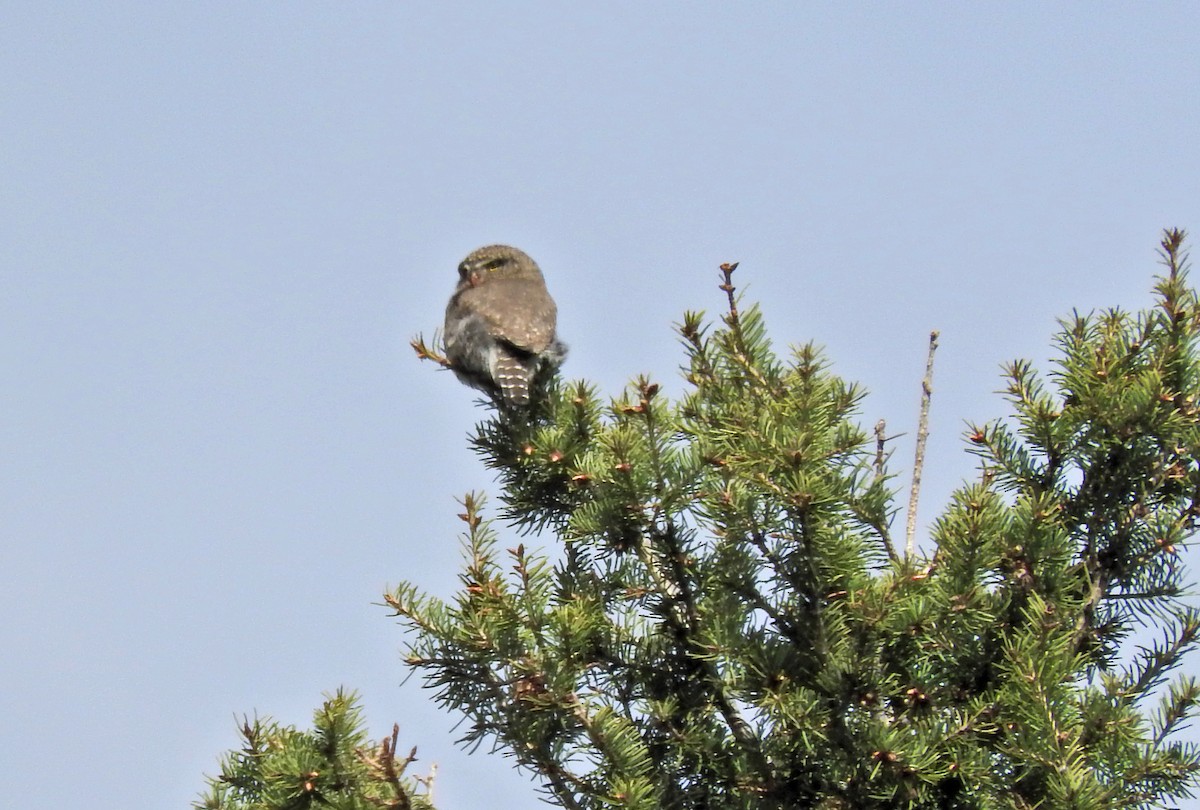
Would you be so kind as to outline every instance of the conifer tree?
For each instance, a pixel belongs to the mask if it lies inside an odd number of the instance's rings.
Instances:
[[[298,810],[302,808],[332,808],[338,810],[432,810],[428,795],[432,778],[406,775],[407,768],[415,759],[415,748],[404,758],[397,758],[398,727],[394,726],[392,735],[376,745],[369,744],[355,695],[339,690],[314,713],[314,731],[304,732],[278,724],[268,718],[243,719],[239,731],[244,747],[225,754],[220,761],[221,776],[209,780],[209,792],[193,805],[202,810]]]
[[[837,377],[812,344],[776,353],[757,307],[745,305],[733,287],[734,264],[722,267],[726,307],[718,322],[687,312],[680,327],[688,392],[672,402],[646,377],[607,403],[587,384],[543,381],[543,394],[528,414],[500,411],[479,425],[471,443],[502,483],[498,509],[489,511],[478,493],[463,498],[465,564],[460,594],[442,601],[405,582],[385,599],[411,635],[407,665],[420,673],[441,704],[468,719],[464,743],[496,746],[539,777],[551,803],[573,810],[608,808],[1151,808],[1192,795],[1200,776],[1200,753],[1175,738],[1200,701],[1200,685],[1180,667],[1197,642],[1200,612],[1187,604],[1181,552],[1200,519],[1200,300],[1187,282],[1181,231],[1167,231],[1153,307],[1137,314],[1116,310],[1064,319],[1048,374],[1016,360],[1004,371],[1011,416],[969,428],[966,445],[980,459],[978,477],[960,488],[932,527],[929,554],[901,554],[890,531],[898,511],[886,451],[856,422],[863,391]],[[258,754],[228,758],[206,808],[306,807],[310,804],[234,803],[219,796],[221,784],[250,796],[246,775],[264,758]],[[534,534],[547,548],[538,552],[502,535]],[[367,785],[384,781],[368,768]]]

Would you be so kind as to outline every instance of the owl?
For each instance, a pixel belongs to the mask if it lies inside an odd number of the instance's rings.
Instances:
[[[556,337],[556,307],[537,264],[521,250],[506,245],[493,245],[480,248],[469,254],[458,267],[459,282],[447,305],[443,337],[446,359],[460,380],[470,386],[490,394],[506,406],[520,408],[529,405],[531,384],[541,367],[561,365],[567,349]]]

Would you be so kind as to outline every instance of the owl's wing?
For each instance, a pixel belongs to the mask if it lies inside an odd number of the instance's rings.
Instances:
[[[545,351],[554,339],[556,328],[556,306],[541,281],[508,280],[497,292],[502,293],[494,306],[485,307],[483,313],[492,328],[492,334],[497,338],[524,352],[539,354]]]

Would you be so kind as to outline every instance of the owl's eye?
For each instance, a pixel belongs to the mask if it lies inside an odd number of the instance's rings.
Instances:
[[[505,265],[508,261],[504,258],[501,257],[490,260],[484,264],[482,269],[487,270],[492,270],[497,269]]]

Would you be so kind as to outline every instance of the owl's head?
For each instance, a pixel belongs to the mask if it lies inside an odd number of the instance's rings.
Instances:
[[[459,265],[460,286],[477,286],[491,280],[505,278],[541,278],[541,271],[533,260],[521,250],[507,245],[490,245],[478,249],[469,254]]]

